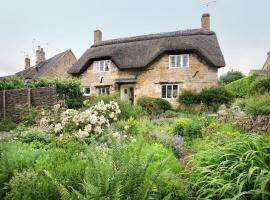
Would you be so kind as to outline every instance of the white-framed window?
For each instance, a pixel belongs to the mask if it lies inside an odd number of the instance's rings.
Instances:
[[[100,72],[108,72],[110,71],[111,61],[109,60],[102,60],[98,61],[94,61],[93,66],[93,70],[95,73]]]
[[[91,94],[91,92],[90,87],[83,87],[83,96],[90,96]]]
[[[178,97],[179,91],[179,85],[177,84],[162,84],[161,87],[161,98],[172,99],[174,99]]]
[[[110,86],[100,86],[98,87],[97,88],[97,94],[100,95],[109,95],[110,93]]]
[[[172,68],[184,68],[189,67],[189,54],[182,54],[180,55],[169,55],[169,67]]]

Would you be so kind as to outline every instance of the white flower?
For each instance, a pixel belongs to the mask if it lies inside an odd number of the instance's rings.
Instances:
[[[118,132],[112,132],[112,136],[119,140],[121,139],[121,134]]]
[[[48,126],[49,122],[47,118],[41,118],[40,123],[41,124],[39,124],[42,129],[47,129],[49,125]]]
[[[115,113],[113,112],[112,111],[109,115],[109,116],[111,119],[115,118]]]
[[[131,143],[132,142],[136,142],[136,138],[135,138],[132,136],[130,136]]]
[[[94,132],[100,134],[101,134],[102,130],[103,129],[99,126],[97,126],[96,128],[95,126]]]
[[[122,136],[125,138],[127,138],[127,135],[125,134]]]
[[[102,114],[99,118],[99,124],[101,125],[105,123],[106,123],[106,119]]]
[[[75,136],[81,138],[85,138],[89,136],[89,133],[85,131],[82,131],[80,128],[79,131],[74,134]]]
[[[128,125],[125,125],[124,128],[125,131],[128,131],[129,127]]]
[[[61,123],[57,123],[54,128],[54,132],[57,133],[61,131],[63,127],[62,127]]]
[[[57,104],[53,106],[53,110],[56,111],[58,111],[61,106],[60,104]]]
[[[90,123],[94,125],[95,124],[96,124],[98,120],[96,116],[97,115],[91,115],[90,118]]]
[[[92,126],[93,125],[89,124],[84,127],[84,131],[89,132],[92,130]]]

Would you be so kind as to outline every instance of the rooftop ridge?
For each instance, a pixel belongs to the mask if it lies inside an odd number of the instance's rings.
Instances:
[[[95,44],[91,46],[91,48],[94,47],[104,46],[114,44],[124,43],[140,41],[147,40],[157,39],[169,37],[187,36],[202,35],[211,35],[216,34],[212,31],[208,31],[203,29],[188,29],[186,30],[181,30],[169,32],[165,32],[159,33],[149,34],[137,36],[127,37],[115,39],[107,40],[98,42]]]

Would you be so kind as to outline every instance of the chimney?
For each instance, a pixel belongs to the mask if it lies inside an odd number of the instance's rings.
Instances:
[[[208,13],[206,13],[202,15],[201,22],[201,28],[206,30],[209,31],[210,31],[210,14]]]
[[[102,32],[99,30],[95,30],[94,33],[94,44],[98,43],[98,42],[102,41]]]
[[[30,67],[30,59],[28,55],[26,55],[25,60],[25,69],[31,68]]]
[[[39,45],[38,48],[36,51],[36,64],[39,64],[45,61],[45,53],[43,49],[43,47],[42,49]]]

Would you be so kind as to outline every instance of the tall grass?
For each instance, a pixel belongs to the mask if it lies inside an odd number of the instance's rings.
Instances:
[[[240,136],[222,146],[215,146],[208,150],[200,153],[194,158],[192,163],[193,167],[191,174],[191,188],[196,199],[254,199],[252,200],[261,199],[265,200],[270,199],[270,137],[250,136]]]

